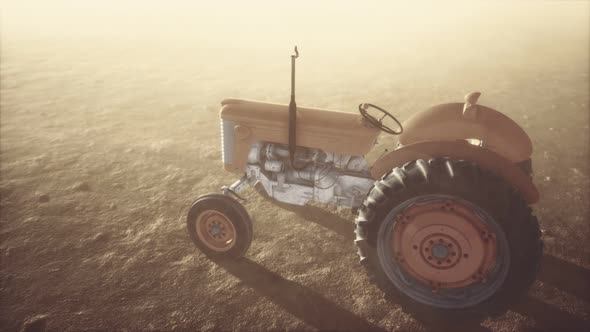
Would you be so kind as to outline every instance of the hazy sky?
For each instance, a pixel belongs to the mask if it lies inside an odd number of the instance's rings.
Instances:
[[[314,1],[308,0],[286,1],[265,0],[261,1],[196,1],[102,0],[50,1],[2,0],[2,37],[92,38],[118,40],[148,40],[165,42],[182,41],[209,47],[243,48],[248,47],[275,49],[298,43],[307,49],[373,51],[399,49],[416,46],[427,49],[430,42],[433,47],[452,46],[481,47],[489,43],[491,47],[545,46],[557,37],[562,38],[563,43],[588,43],[590,1],[558,1],[456,2],[444,1],[415,3],[410,1]]]
[[[439,1],[435,2],[351,1],[314,1],[308,0],[286,1],[263,0],[245,1],[148,1],[144,0],[58,1],[0,0],[2,4],[2,54],[18,56],[20,51],[41,49],[40,44],[51,44],[49,48],[69,52],[77,48],[88,48],[84,56],[99,58],[94,52],[110,52],[110,57],[121,57],[121,63],[133,63],[136,58],[147,64],[152,57],[159,67],[166,63],[199,66],[195,71],[206,72],[208,64],[243,66],[248,63],[251,75],[264,70],[271,78],[278,71],[287,76],[288,56],[296,43],[303,55],[298,61],[304,75],[333,75],[338,71],[347,73],[347,80],[371,78],[382,71],[406,75],[404,79],[426,70],[447,80],[459,69],[467,77],[470,71],[493,72],[507,68],[535,71],[546,69],[588,72],[590,1],[523,1],[489,2],[467,1],[459,2]],[[324,70],[337,66],[332,72]]]

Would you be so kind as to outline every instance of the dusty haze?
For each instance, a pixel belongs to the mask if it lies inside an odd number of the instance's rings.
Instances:
[[[193,199],[236,180],[221,169],[218,115],[219,103],[226,96],[288,103],[290,59],[293,45],[298,45],[297,104],[354,112],[360,102],[372,102],[388,109],[402,120],[431,105],[460,100],[466,92],[482,91],[481,103],[504,112],[525,128],[533,140],[535,180],[543,199],[533,208],[545,231],[545,265],[528,298],[504,317],[482,324],[490,330],[554,330],[565,326],[589,330],[590,294],[588,283],[590,262],[589,227],[589,99],[590,1],[518,1],[497,3],[447,2],[411,4],[377,0],[355,5],[342,1],[0,1],[0,71],[1,241],[0,330],[16,330],[33,317],[55,330],[112,329],[145,330],[197,329],[206,330],[301,330],[354,328],[404,331],[425,329],[372,286],[358,265],[352,241],[352,214],[319,205],[303,209],[278,207],[249,190],[247,208],[254,220],[254,241],[245,261],[230,267],[215,265],[194,249],[184,229],[184,215]],[[392,145],[395,138],[383,134],[370,159]]]
[[[78,63],[93,63],[100,56],[118,58],[117,64],[131,71],[137,67],[172,75],[170,79],[205,80],[212,77],[226,81],[226,90],[218,93],[252,95],[244,89],[264,88],[266,94],[283,93],[287,99],[289,57],[293,45],[299,45],[302,53],[299,63],[298,83],[302,101],[312,104],[321,103],[321,95],[331,93],[334,78],[342,82],[339,89],[354,90],[384,88],[383,80],[394,81],[397,85],[388,87],[393,95],[403,95],[396,90],[415,83],[406,83],[408,79],[418,81],[417,88],[431,90],[432,86],[450,85],[485,90],[497,88],[500,82],[491,82],[482,86],[481,77],[500,71],[535,72],[554,70],[588,72],[589,30],[589,2],[538,2],[526,1],[473,4],[466,2],[406,4],[387,1],[370,1],[366,4],[344,5],[339,1],[297,1],[292,3],[271,1],[16,1],[4,4],[2,27],[3,55],[8,58],[40,44],[55,47],[56,57],[79,56],[72,66]],[[216,66],[223,66],[226,71],[220,72]],[[308,96],[315,91],[319,96]],[[121,75],[126,73],[118,68]]]

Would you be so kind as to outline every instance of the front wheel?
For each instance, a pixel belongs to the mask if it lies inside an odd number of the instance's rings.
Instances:
[[[504,312],[527,291],[535,279],[542,254],[539,225],[523,198],[501,179],[470,162],[445,159],[434,159],[429,161],[417,160],[395,169],[377,182],[361,208],[356,223],[357,242],[362,261],[368,267],[373,279],[407,311],[428,324],[457,325],[472,323]]]
[[[187,218],[187,230],[195,246],[208,256],[212,258],[237,258],[243,256],[249,247],[252,241],[252,222],[247,212],[240,203],[231,197],[219,194],[208,194],[198,198],[193,204],[190,209]]]

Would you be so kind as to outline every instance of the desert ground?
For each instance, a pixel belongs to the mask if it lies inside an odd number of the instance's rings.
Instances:
[[[473,9],[459,5],[424,20],[428,8],[378,10],[383,3],[369,3],[370,9],[329,7],[321,10],[307,2],[296,10],[266,3],[251,8],[238,4],[205,8],[174,2],[133,6],[75,5],[62,1],[55,5],[15,1],[2,7],[0,149],[0,331],[17,331],[33,321],[52,331],[287,330],[354,330],[425,331],[429,329],[404,312],[371,284],[360,266],[353,243],[353,214],[348,210],[314,204],[304,207],[279,206],[250,188],[242,193],[250,201],[244,205],[254,221],[254,240],[244,259],[231,263],[216,264],[194,248],[185,229],[187,209],[196,197],[232,183],[236,178],[222,169],[218,111],[222,98],[231,97],[288,103],[290,56],[293,44],[300,46],[297,82],[297,104],[353,112],[360,102],[371,102],[389,109],[402,120],[427,107],[444,102],[461,101],[468,91],[482,91],[480,103],[504,112],[526,129],[533,142],[534,179],[542,198],[533,208],[544,231],[545,253],[538,278],[527,297],[504,316],[481,323],[481,331],[590,331],[590,203],[588,2],[523,2]],[[382,134],[369,159],[392,147],[396,138]]]

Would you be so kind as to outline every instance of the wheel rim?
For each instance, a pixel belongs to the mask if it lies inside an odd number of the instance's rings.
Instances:
[[[228,217],[224,214],[215,210],[205,210],[197,218],[195,223],[197,236],[202,243],[210,249],[219,252],[224,252],[230,250],[235,245],[236,235],[236,231],[234,226]]]
[[[414,198],[405,202],[391,211],[378,235],[378,244],[379,258],[386,275],[403,293],[420,302],[444,308],[456,308],[469,306],[481,302],[493,294],[502,284],[506,276],[509,265],[509,248],[503,231],[491,216],[478,206],[456,197],[439,195],[427,195]]]

